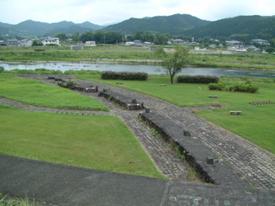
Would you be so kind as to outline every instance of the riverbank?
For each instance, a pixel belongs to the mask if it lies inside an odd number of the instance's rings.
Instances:
[[[38,61],[49,62],[76,62],[99,63],[131,64],[161,65],[162,61],[155,50],[158,48],[130,47],[115,45],[105,45],[91,48],[86,48],[78,51],[72,50],[68,47],[52,47],[30,48],[4,47],[0,47],[0,61],[11,62],[34,62]],[[257,69],[270,70],[275,69],[275,55],[270,54],[250,53],[242,53],[238,54],[192,54],[190,66],[195,67],[201,67],[224,68]]]
[[[147,73],[151,75],[167,75],[167,70],[163,67],[159,65],[132,64],[106,63],[94,63],[82,62],[78,63],[74,62],[47,62],[39,61],[37,62],[0,62],[0,67],[2,67],[7,71],[16,70],[12,72],[23,73],[36,72],[49,73],[53,72],[58,73],[69,72],[73,71],[90,72],[102,72],[106,71],[123,72],[143,72]],[[212,68],[203,68],[205,67],[198,68],[190,67],[186,67],[179,73],[185,75],[193,75],[216,76],[241,77],[256,77],[275,78],[275,70],[240,69]]]

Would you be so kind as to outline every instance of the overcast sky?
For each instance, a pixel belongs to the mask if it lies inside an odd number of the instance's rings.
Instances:
[[[275,0],[0,0],[0,22],[11,23],[17,23],[29,19],[47,22],[56,22],[66,20],[76,22],[90,21],[99,24],[109,24],[121,21],[133,17],[141,18],[139,17],[162,15],[169,15],[177,13],[184,13],[193,15],[206,20],[215,20],[227,17],[232,17],[240,15],[250,15],[254,14],[265,15],[275,15]]]

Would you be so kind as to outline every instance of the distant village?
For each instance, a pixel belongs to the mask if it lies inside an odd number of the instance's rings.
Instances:
[[[271,46],[270,42],[264,39],[252,39],[249,43],[236,40],[231,40],[223,41],[216,39],[208,39],[207,43],[200,41],[196,41],[194,37],[190,40],[186,40],[179,38],[167,40],[167,45],[182,45],[191,48],[193,53],[214,53],[212,54],[219,53],[227,54],[238,53],[252,52],[263,53],[269,53],[265,49]],[[59,38],[55,37],[47,37],[39,39],[12,39],[0,40],[0,46],[15,47],[21,47],[44,46],[56,46],[67,45],[73,50],[81,50],[87,47],[93,47],[97,46],[96,41],[74,42],[70,39],[67,39],[66,42],[61,42]],[[150,47],[154,45],[154,43],[148,41],[135,40],[131,41],[126,41],[118,44],[132,47]]]

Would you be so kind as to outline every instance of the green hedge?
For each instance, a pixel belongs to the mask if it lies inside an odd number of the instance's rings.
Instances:
[[[219,78],[214,76],[189,76],[181,75],[177,77],[177,82],[180,83],[197,83],[206,84],[213,83],[217,83],[219,82]]]
[[[226,87],[224,83],[220,82],[218,83],[213,83],[209,84],[208,88],[209,86],[209,90],[216,90],[221,91],[225,90]]]
[[[0,73],[4,72],[4,68],[2,67],[0,67]]]
[[[221,83],[213,83],[208,85],[209,90],[227,91],[234,92],[239,92],[252,93],[256,93],[258,91],[258,87],[249,82],[238,83],[233,85],[228,85],[228,86],[223,83],[219,82]]]
[[[148,74],[146,73],[142,73],[136,72],[138,73],[122,72],[114,72],[106,71],[108,72],[103,72],[101,75],[101,79],[108,80],[137,80],[144,81],[148,79]]]
[[[236,92],[241,92],[252,93],[256,93],[258,91],[258,87],[255,86],[250,83],[240,83],[242,84],[237,84],[229,87],[229,91]]]

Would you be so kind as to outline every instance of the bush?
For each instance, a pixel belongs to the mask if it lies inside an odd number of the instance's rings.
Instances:
[[[103,72],[101,75],[101,79],[108,80],[139,80],[144,81],[148,79],[148,74],[146,73],[138,73],[122,72],[114,72],[106,71],[108,72]]]
[[[209,86],[209,90],[216,90],[221,91],[225,90],[226,86],[225,88],[225,84],[220,82],[221,83],[213,83],[209,84],[208,88]]]
[[[209,87],[208,85],[209,90],[227,91],[234,92],[241,92],[252,93],[256,93],[258,91],[258,87],[257,87],[250,82],[251,81],[245,81],[247,82],[239,83],[234,85],[230,85],[228,86],[222,82],[209,84]]]
[[[0,67],[0,73],[4,72],[4,68],[2,67]]]
[[[177,77],[177,82],[180,83],[197,83],[206,84],[213,83],[217,83],[219,82],[219,78],[218,77],[210,76],[186,76],[182,75]]]
[[[257,87],[253,85],[249,82],[244,82],[246,83],[242,83],[234,85],[229,87],[229,91],[236,92],[240,92],[255,93],[258,91],[258,87]]]

